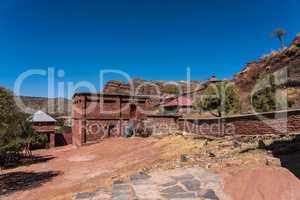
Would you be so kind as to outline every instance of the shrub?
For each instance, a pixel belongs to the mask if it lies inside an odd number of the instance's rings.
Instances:
[[[260,84],[266,86],[257,91],[252,95],[251,100],[253,108],[258,112],[266,112],[285,109],[292,106],[295,103],[291,100],[288,100],[288,94],[282,92],[282,87],[285,84],[281,85],[276,85],[275,83],[275,79],[274,75],[270,74],[269,74],[264,77],[263,84]]]
[[[3,88],[0,88],[0,161],[0,167],[2,167],[9,162],[17,161],[20,157],[23,150],[28,154],[31,154],[30,150],[30,146],[33,144],[41,143],[45,141],[45,137],[35,132],[31,125],[31,123],[29,120],[29,116],[18,109],[14,101],[13,96],[9,91]]]
[[[217,116],[221,117],[221,116],[230,114],[237,113],[240,111],[240,102],[238,92],[232,82],[227,81],[223,81],[218,83],[209,85],[204,91],[200,99],[199,99],[195,102],[194,107],[197,109],[201,108],[200,109],[204,111],[217,111]]]

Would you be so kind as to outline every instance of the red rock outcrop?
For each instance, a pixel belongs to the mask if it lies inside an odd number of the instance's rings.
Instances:
[[[120,81],[115,80],[109,81],[108,81],[103,90],[104,93],[115,94],[129,94],[133,89],[135,93],[135,94],[144,95],[157,95],[167,93],[187,93],[190,87],[190,91],[192,91],[196,90],[200,88],[203,81],[190,81],[190,85],[188,85],[188,81],[168,81],[150,80],[132,79],[127,83]]]
[[[243,170],[234,174],[224,176],[224,181],[225,191],[232,199],[237,200],[245,200],[243,199],[252,200],[265,200],[269,199],[276,200],[296,200],[300,199],[300,181],[291,173],[287,169],[281,168],[270,168],[264,167],[251,170]]]
[[[243,71],[238,74],[234,76],[234,81],[239,90],[242,104],[243,112],[250,112],[250,95],[256,84],[258,80],[266,74],[273,73],[279,70],[283,69],[287,69],[287,79],[286,86],[290,86],[294,87],[295,86],[300,87],[300,36],[298,36],[292,43],[288,48],[283,49],[279,51],[273,52],[257,61],[252,62],[247,64]],[[299,108],[300,104],[295,106]]]

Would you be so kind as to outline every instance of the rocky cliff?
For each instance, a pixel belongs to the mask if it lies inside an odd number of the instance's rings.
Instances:
[[[264,75],[269,74],[275,74],[281,73],[280,81],[283,82],[279,84],[282,84],[287,91],[288,97],[290,99],[294,102],[293,107],[300,107],[300,99],[299,101],[300,93],[300,37],[299,34],[289,47],[281,50],[272,52],[258,60],[247,64],[243,71],[238,74],[234,76],[234,81],[239,90],[242,104],[243,112],[251,112],[250,105],[250,97],[251,93],[254,89],[258,82]]]
[[[111,80],[113,81],[108,81],[103,90],[104,93],[117,94],[129,94],[131,88],[134,88],[134,93],[137,95],[148,95],[171,94],[180,94],[185,93],[189,91],[194,91],[201,88],[204,81],[191,81],[189,86],[187,81],[166,81],[150,80],[132,79],[134,80],[130,80],[127,84],[121,81]]]

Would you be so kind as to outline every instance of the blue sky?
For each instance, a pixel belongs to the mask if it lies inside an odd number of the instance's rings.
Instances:
[[[270,37],[270,32],[276,28],[282,27],[289,31],[286,40],[288,45],[300,30],[300,1],[294,0],[254,0],[250,1],[226,0],[159,0],[129,0],[112,0],[108,1],[77,0],[1,0],[0,6],[0,85],[13,89],[16,78],[27,69],[46,69],[53,66],[56,71],[64,69],[65,77],[55,77],[55,88],[58,82],[68,82],[91,81],[99,90],[99,71],[105,69],[115,69],[124,71],[134,78],[157,80],[179,80],[186,79],[186,67],[190,67],[193,79],[199,80],[209,78],[213,73],[219,78],[229,78],[242,69],[247,62],[258,59],[262,55],[278,48],[279,44],[277,40]],[[47,78],[40,76],[32,76],[25,80],[21,91],[22,95],[47,96]],[[116,75],[108,75],[104,79],[123,79]],[[62,96],[55,92],[55,96]]]

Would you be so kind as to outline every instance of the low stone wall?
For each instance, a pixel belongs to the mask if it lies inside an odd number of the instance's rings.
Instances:
[[[300,132],[300,110],[291,110],[289,111],[271,112],[267,113],[243,115],[219,118],[202,119],[198,118],[189,119],[174,115],[148,115],[145,119],[141,119],[142,125],[142,132],[156,136],[160,136],[172,134],[178,131],[182,131],[202,135],[220,136],[231,135],[261,135],[276,134],[280,135],[290,133],[295,133]],[[80,146],[81,145],[87,143],[94,143],[106,137],[118,137],[122,135],[123,131],[127,125],[129,119],[87,119],[84,121],[80,119],[78,120],[73,119],[73,132],[76,131],[81,134],[73,134],[73,144]]]
[[[229,117],[206,119],[190,119],[182,118],[178,120],[179,129],[188,132],[197,134],[218,136],[231,135],[253,135],[276,134],[284,134],[291,133],[300,132],[300,110],[292,110],[288,111],[282,111],[248,115],[244,115]]]
[[[171,134],[177,131],[179,127],[178,126],[178,116],[170,115],[149,115],[145,121],[144,122],[145,126],[149,132],[153,135],[166,135]]]

